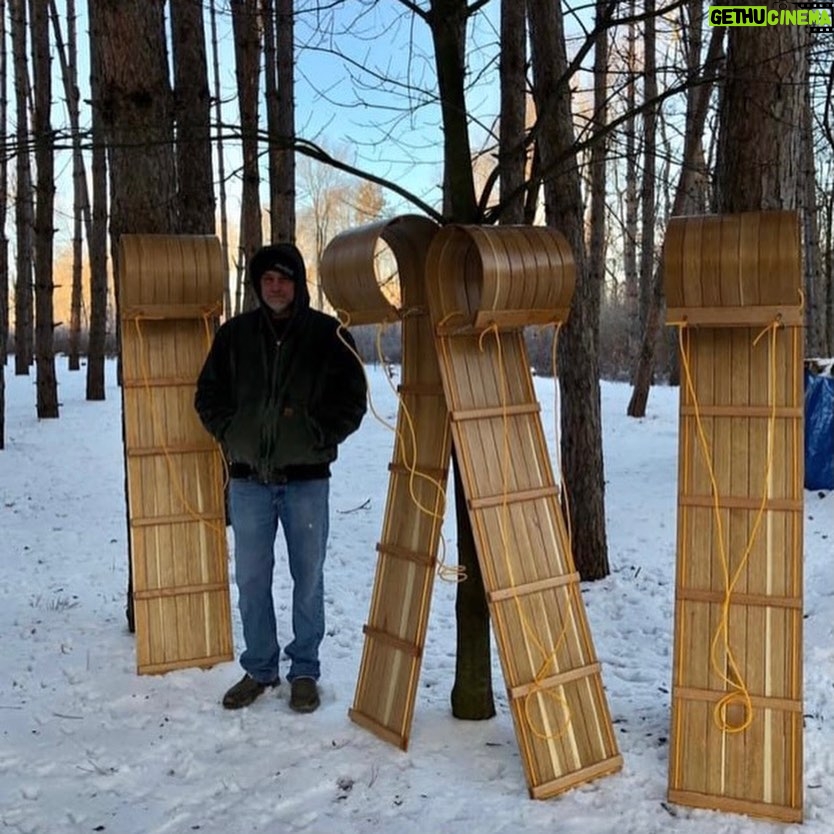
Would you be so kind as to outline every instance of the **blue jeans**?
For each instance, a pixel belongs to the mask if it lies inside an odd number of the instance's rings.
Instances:
[[[271,683],[278,679],[280,651],[272,592],[275,540],[279,521],[283,530],[287,548],[289,568],[293,582],[292,611],[293,640],[284,649],[291,662],[288,679],[305,676],[318,679],[320,675],[319,648],[325,631],[323,572],[329,524],[329,479],[322,479],[290,482],[282,485],[262,484],[252,479],[231,479],[229,491],[230,512],[235,544],[235,577],[239,593],[239,603],[245,646],[239,662],[245,671],[258,682]]]

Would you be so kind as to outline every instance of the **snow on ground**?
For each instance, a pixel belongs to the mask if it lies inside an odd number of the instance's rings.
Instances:
[[[344,447],[332,481],[332,520],[326,591],[328,634],[323,647],[322,709],[305,717],[290,712],[286,683],[241,712],[223,711],[218,699],[241,674],[236,663],[151,677],[135,674],[134,639],[125,624],[126,537],[119,399],[111,363],[106,403],[85,402],[83,374],[60,371],[61,419],[36,421],[34,379],[7,375],[6,447],[0,457],[0,828],[10,832],[145,834],[288,832],[419,834],[473,830],[487,834],[558,831],[562,834],[698,834],[702,832],[830,834],[834,820],[834,633],[834,493],[805,492],[805,825],[792,826],[670,805],[666,801],[674,579],[677,436],[677,389],[655,388],[644,420],[625,418],[629,387],[605,383],[602,388],[611,576],[582,588],[624,760],[623,771],[544,802],[529,799],[497,660],[494,677],[498,715],[490,721],[470,723],[452,719],[448,703],[454,670],[454,585],[437,581],[408,753],[385,744],[347,719],[356,682],[386,495],[392,435],[370,416]],[[369,369],[376,408],[393,421],[397,405],[380,369]],[[279,552],[275,584],[280,629],[285,640],[288,626],[288,578]],[[552,445],[554,401],[552,380],[537,380],[546,430]],[[454,562],[454,529],[448,524],[449,562]],[[234,636],[240,647],[240,626],[235,609]]]

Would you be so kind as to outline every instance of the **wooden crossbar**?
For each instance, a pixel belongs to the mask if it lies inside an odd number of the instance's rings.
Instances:
[[[471,510],[479,510],[532,501],[547,498],[559,497],[559,487],[554,484],[550,484],[545,486],[496,495],[491,495],[468,499],[467,503]]]
[[[560,588],[573,583],[579,583],[580,578],[578,573],[574,572],[558,576],[550,577],[536,581],[509,587],[495,589],[488,592],[488,598],[493,602],[499,602],[555,588]]]

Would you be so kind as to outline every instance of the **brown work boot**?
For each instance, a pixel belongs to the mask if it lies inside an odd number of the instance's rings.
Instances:
[[[290,708],[295,711],[301,713],[309,713],[314,711],[320,706],[320,698],[316,681],[310,677],[297,677],[292,680],[291,685]]]
[[[272,687],[276,686],[280,683],[280,679],[268,684],[264,684],[257,681],[248,674],[245,674],[242,679],[228,690],[225,694],[222,701],[223,707],[227,709],[238,709],[250,705],[264,692],[267,687]]]

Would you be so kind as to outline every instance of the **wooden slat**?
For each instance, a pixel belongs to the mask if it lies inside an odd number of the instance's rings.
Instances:
[[[682,327],[677,553],[675,626],[668,796],[672,802],[797,822],[802,818],[802,534],[804,497],[801,473],[803,439],[801,274],[797,215],[785,212],[763,212],[721,217],[673,218],[664,246],[664,277],[668,305],[667,320]]]
[[[400,559],[417,563],[426,566],[433,566],[437,554],[418,552],[405,547],[399,546],[390,542],[379,542],[376,547],[378,553]]]
[[[474,537],[524,769],[531,795],[542,799],[622,766],[576,577],[576,573],[541,423],[521,328],[532,310],[547,311],[546,321],[558,321],[568,310],[573,289],[573,262],[564,238],[552,230],[521,227],[488,229],[448,225],[436,234],[429,250],[427,272],[430,305],[446,399],[453,418],[451,428]]]
[[[467,420],[476,420],[500,418],[503,419],[507,417],[522,414],[539,414],[541,410],[539,403],[522,403],[520,404],[510,405],[503,407],[482,408],[465,411],[455,411],[450,414],[450,417],[453,422],[461,422]]]
[[[799,305],[782,307],[762,306],[727,308],[715,307],[685,308],[669,307],[666,312],[667,322],[672,323],[682,322],[691,327],[754,327],[758,325],[765,325],[776,319],[782,325],[788,327],[801,327],[804,323],[803,314]]]
[[[153,235],[122,235],[120,242],[120,307],[124,385],[122,389],[129,532],[135,617],[137,670],[141,674],[153,674],[192,666],[205,667],[233,658],[222,460],[220,452],[200,423],[193,407],[194,386],[220,315],[223,287],[227,277],[216,237]]]
[[[186,320],[191,319],[218,318],[222,310],[219,302],[207,305],[197,303],[169,304],[163,303],[138,305],[127,305],[121,309],[121,319],[128,321],[139,319],[162,320]]]
[[[573,573],[551,577],[520,585],[496,589],[488,592],[488,599],[493,602],[498,602],[550,589],[563,587],[571,583],[578,583],[580,580],[579,573]]]
[[[372,639],[388,645],[416,658],[420,657],[422,653],[422,646],[411,643],[385,631],[368,625],[363,626],[363,633],[368,637]]]
[[[520,490],[511,493],[474,498],[467,501],[469,508],[474,511],[517,503],[539,500],[545,498],[559,497],[559,487],[553,484],[532,489]]]

